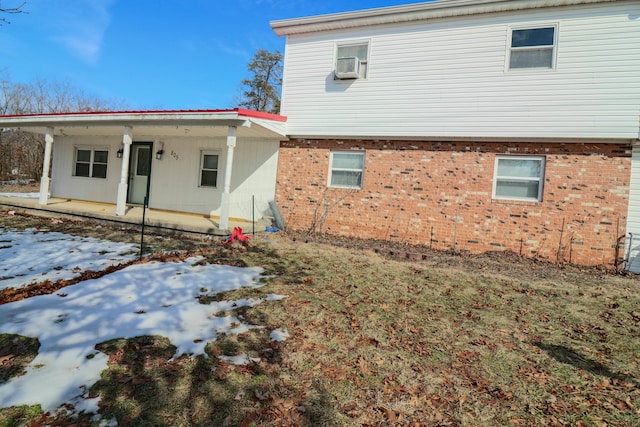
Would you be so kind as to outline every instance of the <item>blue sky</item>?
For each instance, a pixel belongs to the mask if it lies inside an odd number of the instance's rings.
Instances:
[[[269,21],[346,11],[413,3],[417,1],[385,0],[351,1],[323,0],[27,0],[24,9],[28,14],[4,15],[11,23],[0,26],[0,75],[15,83],[31,83],[38,79],[68,82],[90,95],[109,100],[122,100],[132,109],[185,109],[232,108],[240,92],[240,81],[248,76],[246,65],[256,50],[262,49],[283,51],[285,40],[275,35],[269,25]],[[24,0],[1,0],[4,8],[18,6]]]

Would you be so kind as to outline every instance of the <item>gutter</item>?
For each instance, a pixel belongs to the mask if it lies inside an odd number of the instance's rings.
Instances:
[[[131,126],[231,126],[248,128],[255,124],[280,137],[286,136],[285,130],[287,117],[280,115],[241,109],[227,111],[223,110],[143,111],[86,112],[35,114],[0,116],[0,129],[7,128],[14,128],[37,133],[44,133],[47,127],[77,127],[100,126],[114,127]]]
[[[533,9],[592,4],[597,3],[607,3],[621,0],[442,0],[437,1],[356,11],[282,20],[271,21],[270,25],[275,33],[279,36],[283,36],[323,31],[353,28],[385,24],[389,24],[445,18],[493,13],[517,11]]]
[[[195,113],[187,114],[183,113],[175,114],[151,113],[117,113],[74,114],[60,114],[24,116],[8,116],[0,117],[0,125],[8,127],[61,126],[78,126],[115,125],[119,126],[137,124],[151,124],[162,125],[183,124],[227,125],[238,126],[249,126],[249,120],[241,117],[236,113]]]

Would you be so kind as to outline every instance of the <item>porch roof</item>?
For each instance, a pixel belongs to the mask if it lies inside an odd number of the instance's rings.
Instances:
[[[44,134],[48,127],[53,128],[53,134],[58,136],[75,135],[122,135],[122,126],[129,126],[139,135],[188,136],[227,136],[227,126],[236,126],[238,137],[274,138],[280,139],[286,136],[286,116],[236,108],[229,110],[156,110],[134,111],[85,112],[13,115],[0,116],[0,128],[15,128],[29,132]]]

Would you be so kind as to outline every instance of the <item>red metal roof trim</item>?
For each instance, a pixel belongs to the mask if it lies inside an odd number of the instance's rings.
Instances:
[[[236,113],[240,116],[244,117],[271,120],[281,122],[287,122],[287,117],[276,114],[251,110],[238,108],[234,109],[217,109],[171,110],[136,110],[114,111],[89,111],[73,112],[51,113],[29,114],[20,114],[0,116],[0,118],[25,117],[59,117],[85,115],[113,115],[138,114],[144,115],[151,114],[165,114],[194,113],[198,114],[207,113]]]
[[[252,110],[248,110],[238,108],[230,111],[237,111],[239,115],[247,117],[265,119],[276,121],[285,122],[287,121],[287,117],[282,115]]]

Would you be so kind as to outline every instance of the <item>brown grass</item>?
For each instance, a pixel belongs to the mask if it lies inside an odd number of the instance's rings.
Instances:
[[[165,338],[147,337],[103,343],[96,347],[110,356],[109,368],[90,392],[102,397],[101,414],[104,419],[116,418],[121,425],[342,425],[346,426],[411,425],[524,425],[634,426],[640,416],[640,304],[637,278],[570,266],[556,266],[503,254],[457,257],[434,252],[422,262],[393,259],[366,250],[342,248],[325,244],[295,242],[283,236],[270,235],[252,240],[248,247],[194,244],[189,250],[202,249],[210,262],[263,266],[270,277],[263,288],[228,293],[224,298],[261,297],[271,293],[286,294],[288,299],[234,312],[252,323],[266,327],[245,334],[223,337],[207,345],[208,358],[169,360],[174,350]],[[27,425],[44,417],[34,407],[0,410],[0,425]],[[221,362],[216,356],[242,353],[261,358],[260,362],[238,367]],[[43,424],[89,423],[89,415],[76,419],[45,414]],[[288,329],[291,338],[281,343],[270,341],[268,331],[281,327]],[[171,248],[171,237],[162,239],[163,249]],[[82,224],[73,224],[73,232],[81,232]]]

